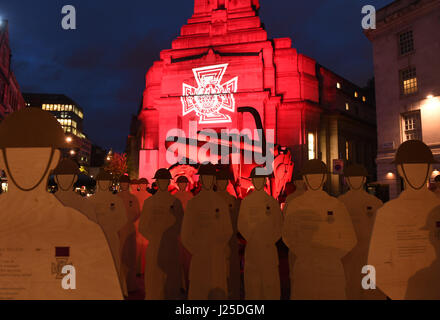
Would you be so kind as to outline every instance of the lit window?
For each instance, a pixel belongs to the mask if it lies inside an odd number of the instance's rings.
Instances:
[[[401,93],[404,95],[412,94],[417,92],[418,90],[416,74],[416,68],[412,67],[408,68],[400,71],[400,79]]]
[[[309,160],[315,159],[316,154],[315,149],[315,136],[313,133],[309,133],[308,136],[308,156]]]
[[[42,110],[46,110],[46,105],[44,103],[42,106]]]
[[[355,92],[354,95],[354,97],[358,98],[358,92]]]
[[[403,55],[412,52],[414,49],[413,33],[412,30],[401,33],[399,36],[399,47],[400,55]]]
[[[350,109],[349,103],[346,103],[345,108],[348,112]]]
[[[349,143],[347,139],[346,141],[345,147],[346,151],[346,159],[348,162],[350,154],[349,151]]]
[[[341,84],[338,82],[336,85],[337,88],[340,89],[341,89]]]
[[[416,111],[415,111],[407,113],[402,115],[402,121],[403,137],[404,141],[413,140],[422,140],[421,122],[420,111],[420,110]]]
[[[364,95],[362,98],[363,103],[364,102],[366,102],[366,97]]]
[[[80,110],[79,112],[79,116],[82,120],[83,118],[83,114]]]

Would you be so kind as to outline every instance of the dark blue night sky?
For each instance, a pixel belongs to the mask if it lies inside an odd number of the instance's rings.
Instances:
[[[145,83],[145,73],[154,61],[158,59],[160,50],[169,48],[172,40],[178,35],[180,28],[193,13],[193,0],[163,0],[159,1],[139,0],[118,1],[114,0],[1,0],[0,5],[0,16],[9,20],[10,37],[13,54],[13,68],[23,92],[48,93],[64,93],[81,105],[85,112],[85,131],[92,141],[104,147],[124,151],[131,115],[137,113]],[[388,4],[393,0],[260,0],[261,6],[260,14],[270,37],[291,37],[295,48],[300,52],[314,58],[321,64],[363,87],[373,75],[372,49],[370,43],[362,33],[361,22],[361,8],[369,3],[378,9]],[[77,30],[64,31],[61,27],[61,7],[71,4],[77,9]]]

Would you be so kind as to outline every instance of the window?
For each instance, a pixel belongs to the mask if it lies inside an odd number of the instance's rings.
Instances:
[[[364,95],[362,98],[363,103],[364,102],[366,102],[366,97]]]
[[[400,80],[401,92],[403,95],[407,95],[415,93],[418,91],[417,81],[416,74],[416,68],[412,67],[411,67],[401,70],[400,71]]]
[[[338,82],[336,85],[337,88],[340,89],[341,89],[341,84]]]
[[[413,33],[412,30],[401,33],[399,36],[399,51],[400,55],[403,55],[411,52],[414,51]]]
[[[404,141],[413,140],[422,140],[421,122],[420,111],[419,109],[418,111],[412,112],[407,113],[402,115],[402,119],[403,139]]]
[[[356,98],[358,98],[358,92],[355,91],[354,96]]]
[[[309,160],[315,159],[316,155],[315,148],[315,136],[313,133],[309,133],[308,136],[308,156]]]
[[[349,159],[349,142],[350,141],[346,140],[345,147],[346,151],[345,149],[346,157],[347,162]]]
[[[348,112],[350,109],[349,103],[347,103],[345,104],[345,108]]]

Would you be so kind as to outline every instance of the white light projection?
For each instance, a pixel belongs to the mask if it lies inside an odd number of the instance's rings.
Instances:
[[[183,116],[195,111],[199,119],[199,124],[232,123],[231,117],[220,112],[223,109],[231,112],[235,112],[235,101],[233,93],[236,93],[238,88],[238,76],[222,85],[221,82],[228,66],[228,64],[217,65],[192,69],[198,86],[197,88],[183,83],[183,95],[181,99],[183,107]]]

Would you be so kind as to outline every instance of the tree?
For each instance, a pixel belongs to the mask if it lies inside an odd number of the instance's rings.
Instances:
[[[118,179],[123,175],[127,173],[127,157],[126,153],[122,154],[114,152],[111,156],[110,155],[107,164],[104,169],[109,172],[117,179]]]

